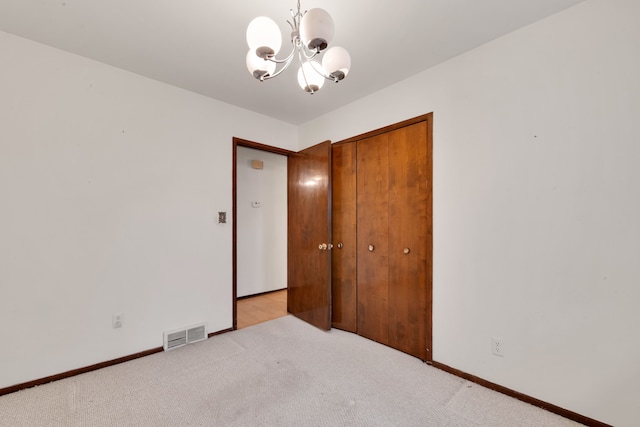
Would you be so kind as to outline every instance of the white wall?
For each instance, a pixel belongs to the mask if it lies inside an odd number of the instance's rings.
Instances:
[[[300,127],[301,148],[323,138],[336,141],[425,113],[434,112],[434,360],[595,419],[618,426],[635,426],[640,418],[640,390],[635,382],[639,375],[640,345],[636,328],[640,323],[640,131],[640,2],[633,0],[591,0],[499,39]],[[491,336],[504,339],[506,354],[503,358],[490,355]]]
[[[217,225],[217,211],[227,211],[231,219],[232,136],[290,149],[297,145],[296,127],[176,88],[0,32],[0,315],[4,343],[0,352],[0,388],[162,346],[162,331],[206,320],[210,332],[232,327],[231,224]],[[112,330],[111,317],[113,312],[123,312],[124,328]]]
[[[241,297],[286,288],[287,284],[287,157],[285,156],[245,147],[237,147],[237,225],[237,296]],[[263,169],[252,169],[251,160],[259,160],[263,162]],[[253,207],[253,202],[260,202],[260,208]]]

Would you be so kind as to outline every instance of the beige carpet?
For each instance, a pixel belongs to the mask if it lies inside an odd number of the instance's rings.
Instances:
[[[258,325],[214,337],[206,341],[49,384],[0,397],[0,425],[5,426],[459,426],[575,426],[579,424],[466,381],[431,367],[412,357],[353,334],[337,330],[323,332],[291,316],[287,316]]]

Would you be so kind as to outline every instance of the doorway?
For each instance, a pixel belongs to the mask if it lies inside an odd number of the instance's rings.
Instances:
[[[287,150],[233,137],[233,143],[232,216],[233,262],[233,330],[238,329],[239,325],[238,317],[239,313],[244,316],[240,323],[240,327],[282,316],[282,293],[286,299],[287,277],[287,227],[287,157],[293,153]],[[242,310],[237,310],[240,303]]]
[[[245,297],[239,297],[237,300],[237,329],[240,329],[286,316],[288,314],[287,307],[287,289],[283,289],[262,294]]]

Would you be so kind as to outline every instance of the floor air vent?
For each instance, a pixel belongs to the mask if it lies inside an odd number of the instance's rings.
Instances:
[[[206,330],[205,325],[199,325],[190,328],[186,330],[186,339],[187,343],[191,343],[201,341],[207,338]]]
[[[207,338],[206,324],[205,323],[188,327],[164,332],[164,344],[163,346],[165,351],[180,347],[185,345],[204,340]]]

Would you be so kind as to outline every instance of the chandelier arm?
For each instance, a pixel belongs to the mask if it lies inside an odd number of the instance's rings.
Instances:
[[[298,51],[298,55],[300,55],[301,43],[296,30],[292,34],[292,42],[293,46],[292,50],[288,56],[284,60],[279,60],[274,57],[264,59],[273,62],[277,64],[285,64],[279,70],[271,75],[264,76],[261,80],[264,81],[275,77],[279,75],[288,68],[293,61],[296,51]]]
[[[300,49],[301,53],[308,62],[317,57],[320,53],[320,49],[317,47],[309,54],[307,48],[303,46]],[[314,71],[326,79],[338,83],[339,79],[329,74],[325,74],[324,69],[322,69],[323,73],[315,67],[311,67],[315,70]]]
[[[279,60],[274,56],[265,58],[265,60],[273,62],[277,64],[280,64],[290,62],[294,55],[296,50],[295,46],[294,48],[291,52],[285,59]]]
[[[335,77],[330,74],[326,74],[324,69],[325,68],[321,67],[322,71],[317,69],[317,67],[311,67],[315,72],[323,77],[328,80],[338,83],[339,79]],[[310,57],[306,57],[308,62],[316,56],[319,52],[318,50],[315,54]]]
[[[291,53],[286,59],[282,60],[266,59],[280,64],[284,64],[280,69],[271,75],[264,76],[261,80],[268,80],[272,78],[276,77],[279,75],[289,67],[293,60],[295,52],[295,48]]]
[[[298,49],[298,54],[299,60],[301,64],[301,68],[300,69],[306,86],[309,90],[310,95],[315,93],[315,92],[309,83],[305,72],[304,66],[302,66],[304,62],[303,60],[303,56],[306,58],[306,55],[303,54],[302,49]],[[310,60],[306,59],[306,62],[310,62]],[[313,66],[310,68],[314,68]]]
[[[290,63],[295,54],[296,50],[300,49],[298,45],[299,41],[299,40],[295,34],[295,32],[294,31],[292,38],[292,43],[293,47],[289,55],[284,59],[280,60],[276,58],[275,59],[275,55],[268,56],[263,59],[273,62],[277,64],[279,64],[286,63],[284,64]]]
[[[300,49],[302,52],[307,61],[311,60],[318,56],[320,53],[319,47],[310,52],[312,53],[308,53],[307,54],[308,50],[304,45],[301,46],[304,46]]]

